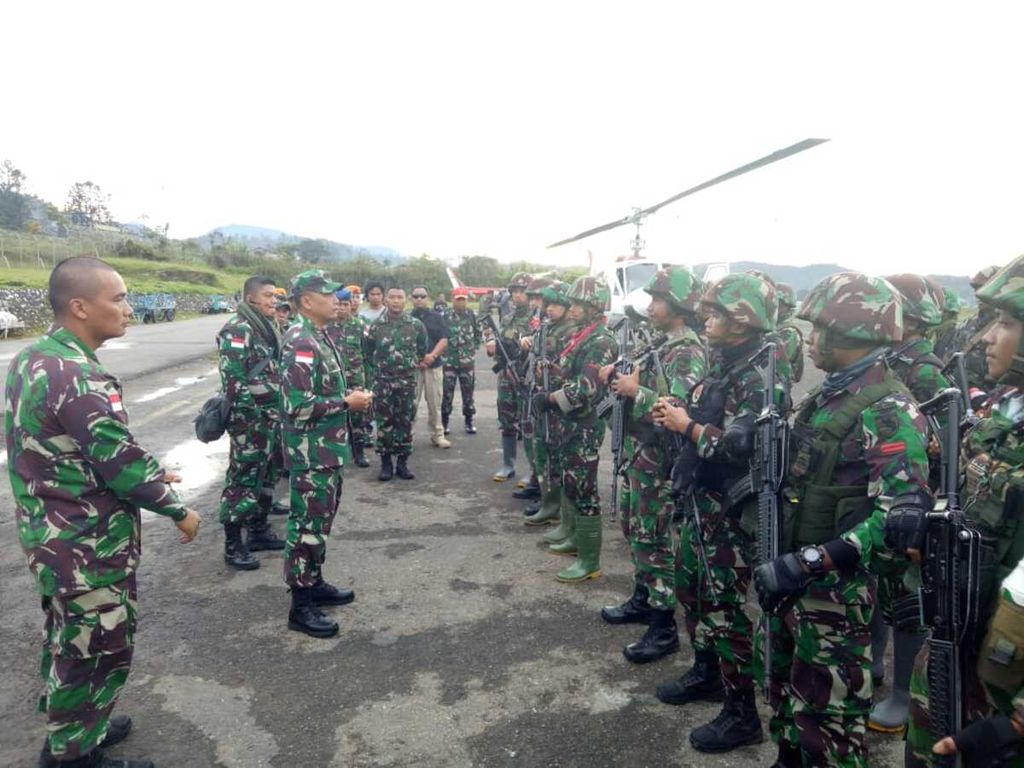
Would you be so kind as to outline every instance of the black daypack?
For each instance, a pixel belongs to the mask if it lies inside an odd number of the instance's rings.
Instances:
[[[225,393],[221,391],[211,397],[202,405],[198,414],[193,420],[197,439],[204,443],[209,443],[217,440],[226,432],[231,405]],[[267,367],[272,359],[268,357],[256,364],[247,377],[250,381]]]

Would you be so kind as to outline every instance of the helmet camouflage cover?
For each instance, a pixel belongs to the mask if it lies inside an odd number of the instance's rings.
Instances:
[[[610,291],[606,281],[602,276],[581,276],[574,281],[568,292],[567,297],[570,301],[588,305],[602,311],[607,311],[610,307]]]
[[[982,269],[973,276],[970,281],[971,288],[976,292],[986,284],[1000,269],[998,266],[993,265]]]
[[[978,300],[997,309],[1005,311],[1017,319],[1024,320],[1024,255],[1016,258],[990,278],[977,292]]]
[[[797,298],[795,289],[790,284],[780,282],[775,284],[778,302],[781,310],[782,307],[795,308],[797,304]]]
[[[828,276],[813,287],[804,300],[797,316],[850,341],[881,344],[901,341],[903,336],[903,315],[900,295],[887,281],[855,272],[843,272]]]
[[[668,302],[677,308],[688,312],[697,313],[704,288],[702,281],[684,266],[670,266],[655,273],[643,289],[653,297],[658,296],[664,297]]]
[[[550,278],[533,278],[529,283],[526,289],[526,293],[529,295],[541,296],[543,288],[549,285],[553,282]]]
[[[566,306],[570,304],[567,294],[569,288],[568,284],[558,280],[552,280],[549,285],[541,288],[540,295],[545,302],[560,304]]]
[[[723,277],[708,288],[701,298],[701,303],[722,310],[735,322],[760,331],[770,331],[775,329],[778,311],[776,293],[773,284],[755,275],[747,273],[733,273]]]
[[[507,287],[508,291],[511,292],[515,290],[527,290],[532,279],[531,275],[525,272],[518,272],[513,275]]]
[[[943,305],[943,310],[946,315],[958,315],[963,305],[959,295],[952,288],[942,288],[944,300]]]
[[[933,286],[923,277],[907,273],[891,275],[886,278],[899,293],[902,300],[903,314],[905,319],[913,319],[927,327],[937,326],[941,321],[942,317],[940,301],[935,293],[935,289],[941,290],[937,285]]]

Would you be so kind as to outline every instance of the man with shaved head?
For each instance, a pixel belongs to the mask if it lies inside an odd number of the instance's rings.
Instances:
[[[199,531],[200,515],[186,507],[168,483],[180,481],[137,443],[130,432],[120,384],[98,361],[95,350],[106,341],[124,335],[132,316],[123,279],[108,263],[90,257],[75,257],[56,266],[49,279],[49,299],[56,320],[46,334],[16,355],[10,366],[6,386],[5,438],[20,541],[43,602],[45,639],[41,669],[44,685],[39,707],[47,716],[47,737],[38,765],[146,768],[151,761],[114,760],[103,755],[102,748],[125,739],[132,720],[111,714],[128,674],[132,658],[137,607],[136,574],[140,556],[142,507],[172,519],[182,533],[181,542],[191,541]]]

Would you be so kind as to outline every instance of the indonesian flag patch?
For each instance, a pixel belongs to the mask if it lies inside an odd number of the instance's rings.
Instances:
[[[297,351],[295,355],[295,359],[297,363],[308,365],[312,365],[315,357],[311,351]]]
[[[232,337],[230,344],[231,348],[236,349],[244,349],[244,337]]]
[[[884,444],[880,446],[880,451],[884,456],[889,456],[905,452],[906,448],[906,444],[905,441],[899,441]]]
[[[122,400],[120,394],[116,393],[112,393],[110,396],[111,407],[114,412],[123,412],[124,408],[123,407]]]

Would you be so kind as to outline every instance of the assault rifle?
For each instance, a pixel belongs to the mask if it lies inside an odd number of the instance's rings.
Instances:
[[[782,541],[782,524],[779,500],[780,491],[788,468],[789,423],[781,414],[775,402],[776,366],[776,344],[770,341],[750,360],[762,378],[764,386],[762,410],[756,418],[757,432],[755,442],[755,453],[751,470],[752,487],[758,494],[758,556],[761,563],[770,562],[781,555]],[[768,696],[768,683],[772,666],[772,652],[770,618],[766,611],[760,617],[765,674],[764,693]],[[758,364],[763,357],[763,365]]]
[[[961,393],[963,413],[962,426],[974,426],[978,420],[972,405],[964,355],[961,350],[952,355],[942,370],[943,374],[948,376],[951,372],[955,384]]]
[[[534,423],[533,397],[536,387],[536,371],[535,366],[537,351],[531,344],[524,365],[523,372],[520,378],[523,404],[522,425],[525,431],[528,427],[531,438],[535,433]],[[533,314],[533,318],[539,320],[539,310]]]
[[[505,341],[491,314],[487,314],[482,317],[482,323],[491,333],[495,343],[499,358],[492,368],[493,373],[499,373],[504,370],[508,372],[511,381],[515,387],[521,386],[521,379],[508,350],[505,346]]]
[[[929,728],[934,740],[958,734],[965,725],[965,675],[968,658],[965,648],[977,635],[980,625],[981,534],[962,510],[959,492],[959,462],[962,390],[952,387],[943,390],[920,407],[938,430],[938,413],[945,413],[945,423],[941,429],[942,467],[942,485],[934,509],[928,516],[928,525],[922,557],[922,584],[918,592],[920,622],[931,629],[928,645]],[[961,766],[960,752],[952,756],[935,757],[936,765]]]
[[[541,326],[538,336],[538,344],[540,348],[538,352],[540,357],[539,362],[542,373],[542,390],[546,396],[550,394],[549,377],[549,361],[547,355],[547,335],[549,331],[550,322],[546,317],[541,321]],[[550,420],[548,411],[546,409],[541,416],[541,425],[542,439],[545,444],[550,443]]]

